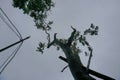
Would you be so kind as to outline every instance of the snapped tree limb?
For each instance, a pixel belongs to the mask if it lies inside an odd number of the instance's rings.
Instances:
[[[73,53],[73,52],[70,46],[73,44],[71,44],[74,39],[74,35],[76,32],[77,31],[73,28],[74,31],[72,33],[69,39],[68,38],[68,43],[63,43],[58,39],[56,38],[56,34],[54,34],[54,39],[49,45],[48,43],[48,48],[54,44],[59,45],[57,46],[61,46],[60,47],[63,51],[67,59],[68,63],[68,65],[73,76],[75,80],[96,80],[90,76],[86,71],[87,70],[82,69],[82,65],[83,66],[78,54],[77,53]]]
[[[102,74],[90,69],[88,69],[88,73],[102,79],[107,80],[115,80],[115,79],[108,76]],[[67,59],[61,56],[59,56],[59,60],[60,59],[68,63]],[[87,68],[83,66],[82,67],[85,71]]]
[[[67,45],[70,47],[72,43],[74,40],[74,36],[76,32],[76,29],[71,26],[71,27],[73,30],[73,32],[72,32],[70,37],[69,37]]]

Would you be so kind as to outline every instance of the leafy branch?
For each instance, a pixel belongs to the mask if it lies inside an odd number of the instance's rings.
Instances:
[[[71,49],[74,54],[77,54],[81,52],[81,48],[80,50],[78,46],[77,46],[79,43],[88,48],[88,51],[85,51],[85,54],[88,55],[88,52],[90,54],[88,62],[87,69],[88,71],[90,64],[93,50],[88,41],[87,40],[86,36],[88,35],[93,36],[98,34],[98,28],[99,30],[98,26],[94,26],[92,23],[90,26],[91,27],[87,29],[82,33],[84,34],[82,34],[74,28],[72,27],[71,27],[73,30],[73,32],[72,32],[70,37],[67,39],[58,39],[56,38],[56,34],[54,35],[54,39],[51,43],[49,39],[47,45],[46,43],[42,43],[40,42],[38,49],[37,47],[38,51],[39,51],[43,53],[43,51],[45,48],[46,47],[50,48],[48,47],[53,46],[54,46],[58,49],[56,50],[60,50],[60,46],[58,45],[54,42],[56,39],[63,44],[68,44],[66,45],[70,46]],[[50,39],[50,34],[48,34],[49,36]]]
[[[48,14],[48,11],[50,11],[52,6],[53,8],[54,6],[54,2],[53,4],[52,0],[13,0],[13,6],[15,7],[23,10],[24,14],[26,14],[30,16],[34,19],[35,25],[38,29],[40,29],[44,31],[44,30],[48,30],[51,29],[50,25],[54,22],[52,21],[48,21],[47,23],[46,19]]]

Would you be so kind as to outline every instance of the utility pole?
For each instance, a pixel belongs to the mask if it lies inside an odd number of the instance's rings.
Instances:
[[[30,36],[27,37],[16,42],[10,45],[8,45],[8,46],[1,49],[0,48],[0,52],[1,52],[13,46],[26,40],[30,38]]]

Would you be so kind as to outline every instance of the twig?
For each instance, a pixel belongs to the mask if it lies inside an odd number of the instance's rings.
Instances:
[[[89,69],[92,56],[92,49],[90,52],[90,56],[89,57],[87,66],[86,70],[88,73],[88,69]]]
[[[69,66],[67,65],[60,71],[62,72]]]

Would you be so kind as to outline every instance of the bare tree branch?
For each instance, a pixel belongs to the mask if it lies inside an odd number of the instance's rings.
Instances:
[[[67,45],[70,46],[72,43],[74,39],[74,36],[76,32],[76,29],[71,26],[71,27],[73,30],[73,32],[72,32],[70,37],[69,37]]]
[[[89,57],[87,66],[86,70],[87,72],[90,66],[92,55],[93,50],[89,47],[90,55]]]
[[[51,47],[55,42],[57,33],[55,33],[54,36],[54,40],[51,42],[49,42],[47,48]]]

